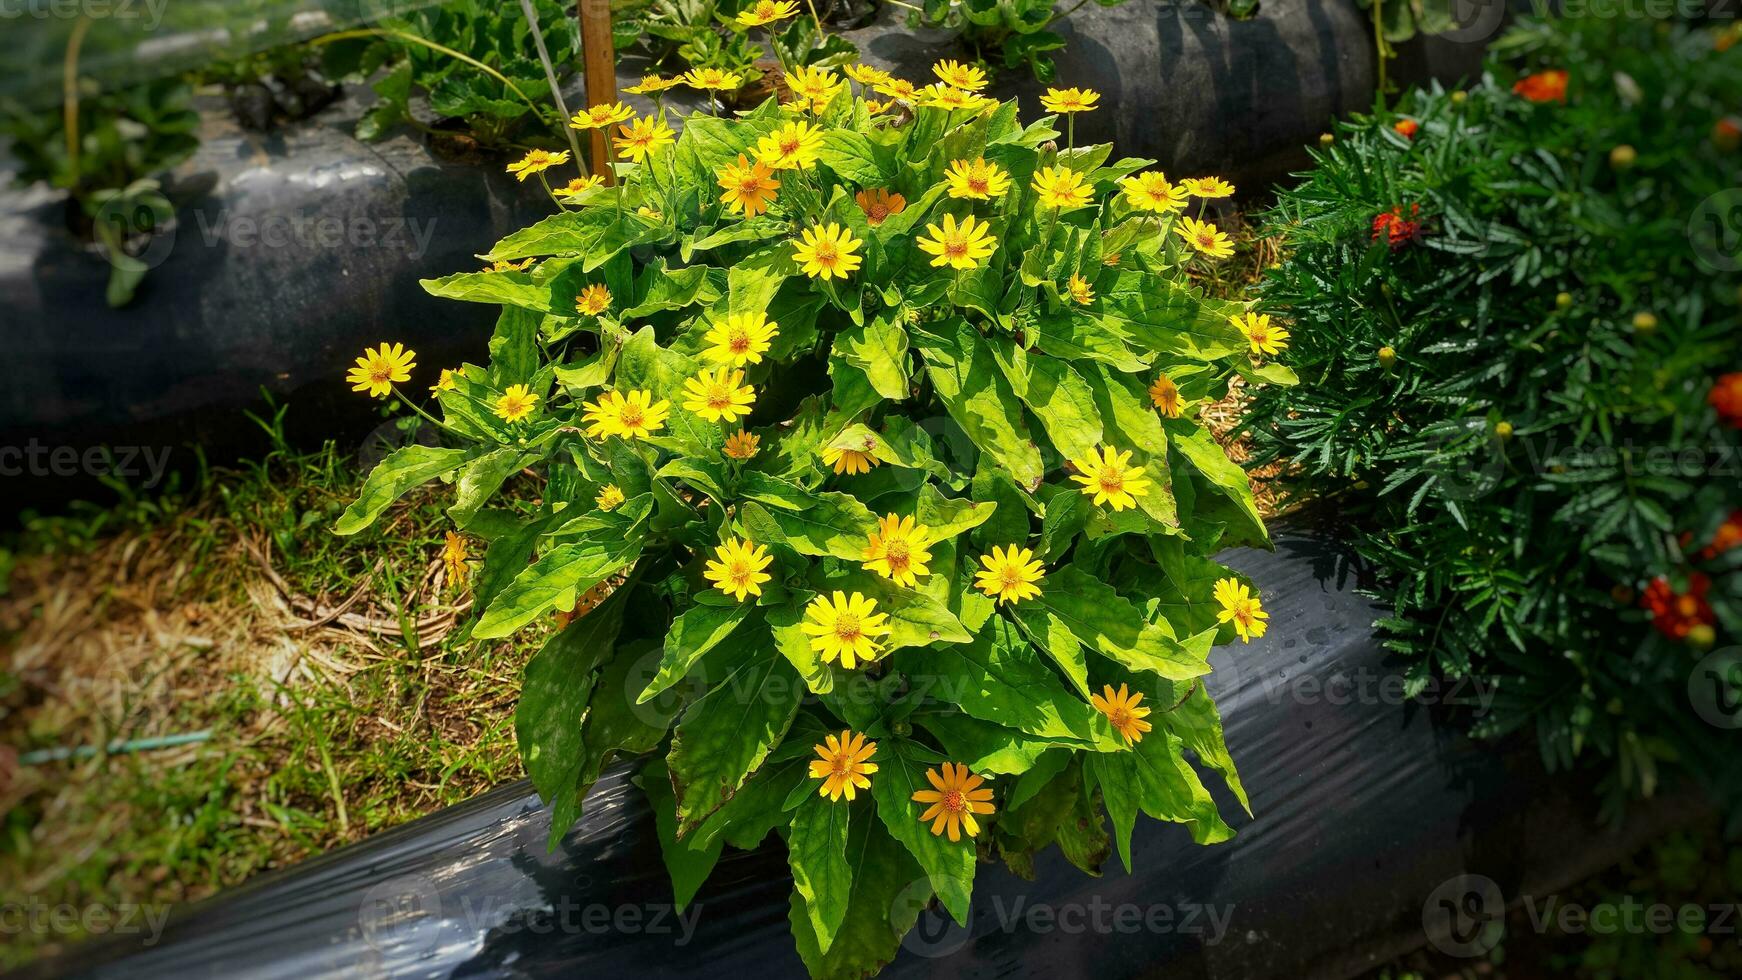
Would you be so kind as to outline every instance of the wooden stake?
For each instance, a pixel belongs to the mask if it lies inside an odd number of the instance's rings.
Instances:
[[[617,102],[615,63],[609,0],[579,0],[578,7],[584,59],[585,93],[588,107]],[[603,177],[606,184],[615,184],[615,178],[609,164],[610,156],[609,133],[603,129],[591,130],[591,162],[594,174]]]

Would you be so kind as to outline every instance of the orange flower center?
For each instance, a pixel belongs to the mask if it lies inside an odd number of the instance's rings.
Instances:
[[[831,762],[831,773],[837,776],[845,776],[851,769],[845,754],[835,755]]]
[[[817,263],[823,265],[833,265],[838,258],[837,249],[833,242],[826,240],[821,240],[813,247],[813,254]]]
[[[779,146],[780,152],[782,156],[791,156],[797,153],[801,145],[801,141],[796,138],[788,137],[780,141]]]
[[[905,541],[895,540],[885,543],[885,560],[892,571],[902,571],[909,567],[911,560],[910,548]]]
[[[880,200],[873,199],[868,203],[866,211],[868,222],[873,225],[879,225],[889,216],[888,204]]]
[[[724,384],[714,384],[707,393],[706,398],[709,408],[717,411],[722,410],[730,406],[732,402],[730,390]]]
[[[989,181],[987,177],[975,175],[968,178],[967,183],[970,190],[978,194],[987,194],[989,191]]]
[[[834,630],[837,638],[842,644],[854,644],[862,637],[862,630],[859,617],[849,612],[837,613]]]
[[[1109,470],[1103,470],[1098,479],[1101,490],[1105,493],[1111,495],[1121,493],[1124,489],[1122,474]]]
[[[620,423],[627,428],[638,428],[643,424],[644,418],[643,411],[638,407],[627,403],[619,411]]]
[[[733,330],[728,339],[728,349],[735,354],[743,354],[749,351],[752,342],[746,331],[739,330]]]
[[[392,366],[384,362],[378,362],[371,367],[370,376],[372,381],[377,382],[388,382],[391,380]]]
[[[965,257],[969,251],[967,241],[960,237],[948,239],[944,242],[945,255],[953,259]]]
[[[1005,566],[1001,571],[1001,582],[1004,588],[1009,589],[1023,584],[1024,579],[1020,568],[1013,564]]]
[[[1109,711],[1108,718],[1113,727],[1117,729],[1124,729],[1130,726],[1133,718],[1129,710],[1123,706],[1116,706]]]
[[[959,813],[967,809],[967,802],[963,793],[959,790],[952,789],[942,794],[941,805],[948,811]]]

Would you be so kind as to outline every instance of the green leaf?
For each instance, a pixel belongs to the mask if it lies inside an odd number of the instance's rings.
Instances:
[[[1015,394],[1038,418],[1056,450],[1070,460],[1081,459],[1095,450],[1102,440],[1102,425],[1093,390],[1065,361],[1026,351],[1000,336],[989,341],[992,352]]]
[[[1207,429],[1186,419],[1164,420],[1172,446],[1195,470],[1232,501],[1247,521],[1259,541],[1268,544],[1269,538],[1255,502],[1248,475],[1242,467],[1232,461]]]
[[[515,733],[523,765],[535,788],[547,803],[576,790],[583,766],[582,718],[586,714],[597,668],[613,654],[625,603],[621,596],[615,593],[589,614],[577,618],[562,630],[552,635],[526,665],[520,697],[514,712]]]
[[[1066,622],[1054,613],[1043,602],[1026,601],[1016,603],[1011,611],[1014,619],[1036,646],[1050,657],[1081,696],[1087,700],[1091,693],[1088,685],[1086,658],[1080,643]]]
[[[474,628],[472,634],[475,639],[490,639],[509,635],[534,619],[554,609],[571,609],[580,593],[604,580],[617,571],[633,563],[640,553],[645,524],[639,523],[629,528],[601,528],[582,532],[578,540],[552,549],[531,566],[524,569],[495,598]]]
[[[516,447],[502,447],[470,460],[461,470],[456,486],[456,501],[446,512],[457,528],[466,529],[478,512],[501,487],[506,480],[540,457],[535,453],[526,453]]]
[[[652,392],[656,401],[663,399],[672,404],[668,422],[669,432],[693,455],[712,458],[725,439],[720,424],[707,422],[682,407],[684,381],[699,373],[700,366],[690,357],[657,345],[652,326],[647,326],[636,332],[622,347],[617,368],[616,386],[619,390],[646,389]]]
[[[1181,740],[1160,727],[1149,733],[1128,751],[1090,754],[1085,760],[1102,792],[1113,822],[1116,842],[1127,871],[1131,871],[1130,840],[1138,810],[1158,819],[1187,824],[1194,841],[1201,844],[1224,842],[1234,834],[1220,816],[1208,792],[1183,757]]]
[[[936,392],[950,414],[979,449],[998,461],[1019,485],[1031,491],[1043,480],[1043,464],[1009,383],[1003,376],[984,340],[966,321],[958,317],[938,323],[928,324],[911,332],[912,343],[920,350]]]
[[[444,476],[459,468],[471,455],[474,450],[423,446],[414,444],[394,451],[371,471],[357,497],[346,509],[333,527],[337,535],[350,535],[367,528],[384,510],[405,493],[429,480]]]
[[[1145,493],[1136,496],[1139,509],[1166,528],[1177,528],[1179,524],[1177,506],[1172,490],[1167,451],[1169,443],[1157,412],[1151,407],[1142,383],[1129,375],[1121,375],[1098,363],[1088,371],[1089,383],[1101,412],[1105,443],[1122,451],[1135,450],[1133,464],[1145,467],[1144,478],[1152,481]]]
[[[909,397],[908,335],[901,325],[889,316],[878,316],[862,326],[847,329],[836,335],[832,350],[847,363],[863,371],[876,392],[886,399],[899,401]]]
[[[901,941],[931,897],[922,872],[903,847],[888,834],[879,820],[861,819],[852,822],[846,851],[853,884],[846,911],[832,943],[825,953],[815,934],[802,897],[794,890],[788,915],[798,952],[812,978],[870,978],[895,957]]]
[[[592,207],[579,210],[564,210],[502,239],[485,258],[489,261],[505,261],[554,255],[578,255],[581,259],[582,271],[593,271],[628,246],[657,231],[658,225],[650,219],[625,209],[621,211],[612,207]]]
[[[821,695],[830,694],[834,688],[834,674],[829,664],[823,662],[811,644],[811,638],[799,628],[804,619],[803,603],[769,608],[765,614],[777,648],[793,666],[811,693]]]
[[[930,684],[937,697],[956,702],[967,715],[1042,737],[1066,740],[1085,745],[1108,741],[1110,736],[1101,715],[1066,690],[1009,622],[995,615],[971,642],[897,653],[896,665],[917,686]]]
[[[911,799],[916,791],[932,788],[925,775],[927,769],[946,760],[918,742],[894,736],[884,739],[875,758],[880,770],[871,776],[872,792],[880,819],[889,832],[918,862],[947,910],[956,921],[966,926],[976,862],[975,843],[969,836],[953,842],[946,836],[933,835],[929,826],[918,818],[927,806]]]
[[[739,492],[746,502],[740,506],[739,518],[751,540],[766,544],[783,544],[805,555],[817,556],[830,555],[850,561],[862,562],[869,534],[877,528],[877,519],[868,508],[849,495],[837,492],[814,493],[765,474],[752,472],[745,474]]]
[[[962,714],[952,709],[913,715],[914,723],[930,731],[944,747],[950,759],[967,765],[976,773],[1013,775],[1023,773],[1033,766],[1043,754],[1062,743],[1030,736],[1024,733]]]
[[[1249,342],[1228,318],[1240,308],[1235,304],[1202,298],[1191,286],[1142,271],[1121,269],[1115,275],[1098,278],[1097,307],[1101,321],[1133,336],[1142,347],[1208,362],[1244,352]]]
[[[852,891],[852,869],[847,860],[851,805],[847,800],[831,801],[823,796],[811,794],[793,815],[787,842],[790,866],[797,894],[802,903],[820,951],[827,953],[846,915]]]
[[[669,773],[664,760],[656,757],[647,763],[635,780],[647,795],[650,808],[654,814],[662,857],[672,884],[677,912],[681,914],[712,871],[722,851],[724,842],[717,837],[707,842],[698,841],[695,834],[681,840],[677,835],[676,805]]]
[[[1201,763],[1218,771],[1249,816],[1252,812],[1249,800],[1225,741],[1219,712],[1203,683],[1199,681],[1179,704],[1171,710],[1157,712],[1152,715],[1194,753]]]
[[[419,284],[431,295],[439,298],[498,305],[506,307],[545,312],[572,312],[572,307],[566,311],[556,309],[552,302],[551,290],[547,284],[533,281],[529,273],[517,271],[475,271],[458,273],[443,277],[419,280]]]
[[[1207,657],[1214,633],[1207,632],[1180,643],[1165,623],[1150,623],[1138,608],[1098,578],[1072,565],[1053,571],[1042,581],[1043,594],[1032,601],[1058,622],[1036,618],[1030,627],[1042,636],[1053,637],[1056,626],[1061,626],[1080,642],[1133,669],[1149,671],[1169,680],[1187,680],[1208,673]]]
[[[862,187],[877,187],[885,183],[890,175],[892,159],[888,150],[875,144],[863,134],[846,129],[829,129],[824,132],[818,156],[819,161],[844,180]]]
[[[821,592],[841,591],[849,594],[859,592],[876,601],[877,612],[887,613],[890,633],[881,639],[885,652],[907,647],[965,643],[972,637],[947,606],[923,592],[902,587],[872,572],[859,570],[829,576],[821,567],[812,572],[810,582]]]
[[[679,835],[686,835],[732,797],[784,736],[797,711],[803,688],[798,676],[786,659],[759,642],[750,639],[747,631],[734,638],[734,644],[742,647],[743,657],[732,671],[689,708],[675,731],[668,759],[678,803]]]
[[[662,661],[655,676],[636,699],[636,704],[644,704],[683,679],[701,658],[733,633],[748,616],[754,607],[750,602],[734,602],[724,605],[698,603],[693,605],[673,621],[664,643]]]

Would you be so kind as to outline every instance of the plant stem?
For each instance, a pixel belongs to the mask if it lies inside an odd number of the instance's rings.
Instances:
[[[530,106],[540,118],[544,117],[543,107],[532,99],[511,80],[497,70],[461,52],[407,32],[375,28],[358,28],[325,35],[315,38],[308,42],[311,47],[326,45],[341,40],[363,37],[391,37],[422,45],[479,69],[497,80]]]
[[[77,66],[82,42],[92,23],[89,17],[81,17],[72,30],[63,59],[63,124],[67,150],[68,168],[72,183],[70,189],[76,188],[79,181],[79,159],[80,153],[79,124],[79,104],[77,80]]]
[[[572,151],[577,162],[581,159],[581,152],[578,138],[573,127],[565,125],[570,116],[560,89],[554,66],[548,52],[531,0],[520,0],[520,5],[530,30],[539,59],[543,66],[552,95],[560,115],[560,123],[571,146]]]

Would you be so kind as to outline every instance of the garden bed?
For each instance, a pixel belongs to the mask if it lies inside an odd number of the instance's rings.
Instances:
[[[1237,569],[1271,584],[1277,630],[1248,648],[1217,650],[1208,684],[1223,707],[1228,743],[1250,786],[1255,819],[1238,821],[1234,840],[1212,848],[1195,847],[1182,827],[1147,822],[1133,839],[1139,874],[1126,874],[1110,858],[1100,879],[1084,877],[1054,852],[1036,862],[1036,880],[1026,882],[1001,867],[983,867],[967,931],[935,911],[923,914],[886,976],[991,973],[1018,976],[1124,976],[1153,971],[1210,977],[1346,977],[1427,943],[1423,905],[1441,884],[1465,872],[1492,877],[1506,897],[1549,893],[1614,862],[1647,839],[1702,819],[1702,807],[1674,794],[1637,809],[1621,831],[1598,827],[1585,784],[1544,774],[1529,744],[1475,744],[1443,721],[1441,707],[1403,704],[1394,694],[1400,676],[1369,629],[1377,610],[1354,592],[1356,572],[1329,540],[1335,529],[1293,521],[1273,553],[1246,551],[1228,556]],[[647,799],[630,781],[639,761],[615,766],[590,793],[582,820],[547,854],[550,813],[522,782],[222,894],[173,918],[158,945],[118,936],[37,966],[35,975],[177,976],[239,973],[275,978],[360,970],[387,975],[542,976],[586,970],[660,976],[754,972],[762,977],[803,975],[786,933],[790,880],[782,846],[728,854],[685,912],[674,910]],[[1446,691],[1429,700],[1472,702],[1481,692]],[[1072,916],[1103,926],[1071,929]]]

